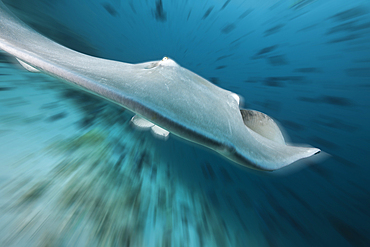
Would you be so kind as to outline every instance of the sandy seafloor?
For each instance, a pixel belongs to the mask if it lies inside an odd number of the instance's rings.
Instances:
[[[321,157],[306,160],[297,165],[299,169],[270,173],[256,172],[233,164],[220,156],[197,145],[182,141],[172,135],[167,141],[156,139],[151,133],[134,129],[129,122],[133,114],[117,106],[78,90],[50,76],[26,71],[12,58],[0,52],[0,247],[57,246],[186,246],[254,247],[275,246],[370,246],[369,145],[370,141],[369,82],[369,30],[367,5],[355,5],[338,4],[338,10],[330,3],[305,0],[312,7],[286,11],[283,4],[275,4],[260,15],[257,8],[248,16],[231,3],[225,8],[226,0],[214,7],[185,4],[186,8],[193,7],[188,17],[188,26],[193,30],[196,22],[205,23],[199,29],[201,33],[206,29],[211,31],[197,40],[195,36],[174,45],[180,64],[198,73],[222,87],[243,95],[247,107],[265,112],[281,121],[294,143],[309,143],[323,150]],[[133,37],[134,42],[116,32],[115,26],[106,24],[93,27],[110,34],[106,38],[118,37],[134,47],[142,45],[142,49],[126,49],[112,42],[111,46],[89,47],[87,42],[70,39],[79,36],[40,15],[29,16],[35,23],[43,21],[62,30],[60,38],[78,46],[84,42],[86,53],[102,52],[112,57],[122,53],[135,62],[146,59],[145,53],[157,58],[164,48],[155,49],[155,39],[143,45],[136,40],[142,40],[140,30]],[[151,35],[144,27],[154,25],[161,32],[164,23],[174,30],[171,21],[165,22],[163,12],[153,12],[153,16],[138,7],[145,4],[136,2],[129,8],[119,1],[91,4],[97,16],[105,13],[106,23],[123,24],[112,20],[125,17],[134,31],[138,25]],[[217,17],[232,7],[231,15],[235,13],[261,20],[261,33],[254,29],[238,32],[238,26],[243,24],[239,17],[235,28],[219,45],[228,49],[217,51],[207,41],[215,33],[229,34]],[[85,3],[76,4],[71,0],[65,7],[49,7],[62,15],[68,6],[75,4],[76,10]],[[164,0],[168,20],[176,20],[176,3],[172,12]],[[193,51],[186,53],[183,45],[192,43]],[[197,51],[195,41],[203,49],[210,47],[210,52]],[[90,40],[97,39],[95,35],[96,30],[91,27]],[[288,37],[284,32],[284,25],[292,25],[294,32],[287,28]],[[128,8],[133,16],[142,15],[146,18],[131,19]],[[276,24],[276,17],[284,21],[283,27]],[[246,53],[242,48],[245,42],[248,48]],[[232,36],[235,30],[241,36]],[[239,80],[233,77],[246,76]]]

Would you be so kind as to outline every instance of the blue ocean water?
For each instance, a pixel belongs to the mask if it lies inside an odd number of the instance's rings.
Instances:
[[[322,155],[291,165],[298,167],[270,173],[254,171],[238,166],[210,151],[172,136],[166,141],[155,139],[150,133],[136,130],[129,124],[133,114],[104,100],[77,90],[50,76],[28,73],[3,51],[0,55],[0,246],[370,246],[370,223],[369,159],[370,133],[367,129],[370,124],[370,2],[366,0],[300,0],[211,0],[207,1],[181,0],[78,0],[28,0],[2,0],[17,16],[37,31],[63,45],[89,55],[131,63],[159,60],[166,56],[217,85],[242,96],[245,108],[261,111],[276,119],[285,130],[292,143],[303,143],[322,149]]]

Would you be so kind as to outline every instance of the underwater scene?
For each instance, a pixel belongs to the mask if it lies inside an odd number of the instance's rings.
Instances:
[[[0,247],[65,247],[96,246],[193,247],[370,246],[370,85],[370,0],[67,0],[0,0],[0,53]],[[117,66],[108,60],[132,64],[150,63],[149,70],[156,66],[171,69],[175,64],[190,71],[167,79],[177,83],[186,76],[199,80],[196,74],[211,82],[201,81],[210,89],[205,93],[188,83],[188,91],[180,88],[172,93],[161,92],[149,78],[130,69],[121,73],[124,78],[139,78],[127,81],[129,86],[147,93],[134,104],[118,104],[115,96],[76,87],[67,81],[84,80],[92,74],[112,73],[102,61]],[[262,112],[264,118],[276,123],[269,130],[278,131],[284,145],[316,148],[322,151],[316,155],[296,156],[280,166],[271,167],[284,159],[285,155],[260,128],[266,127],[263,119],[245,124],[256,139],[247,139],[245,148],[250,156],[262,152],[262,158],[241,158],[238,145],[233,149],[227,145],[229,139],[242,138],[217,129],[226,121],[231,130],[234,121],[221,111],[217,101],[208,101],[208,95],[220,95],[219,102],[224,100],[219,87],[233,93],[241,108]],[[149,99],[168,110],[169,120],[172,108],[185,121],[179,124],[175,121],[163,126],[150,125],[151,131],[135,127],[134,115],[142,109],[156,109],[156,105],[149,104]],[[79,56],[86,58],[83,71],[58,73],[69,54],[76,54],[60,46],[91,56],[78,55],[75,60],[78,65]],[[179,102],[201,101],[200,107],[178,107],[166,105],[166,98]],[[45,66],[30,66],[42,61],[44,54],[55,54]],[[202,128],[205,134],[188,137],[185,133]],[[62,45],[48,47],[41,36]],[[102,76],[96,85],[107,85]],[[41,47],[42,53],[33,52],[32,47]],[[24,27],[32,31],[33,36],[22,31]],[[191,113],[203,120],[189,119]],[[220,138],[211,143],[211,134]],[[67,52],[54,53],[53,47]],[[68,61],[73,69],[74,58]],[[137,120],[142,126],[149,123]],[[91,57],[106,59],[94,61]]]

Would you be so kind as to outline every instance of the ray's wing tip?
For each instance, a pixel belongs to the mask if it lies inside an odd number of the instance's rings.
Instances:
[[[319,154],[321,151],[319,148],[312,147],[308,147],[306,152],[306,156],[301,158],[307,158],[312,156],[315,155]]]
[[[298,148],[302,148],[306,149],[305,151],[297,152],[296,156],[295,154],[291,159],[286,160],[283,162],[278,162],[274,164],[269,163],[267,164],[263,164],[258,166],[257,169],[260,170],[268,172],[273,172],[282,169],[282,168],[287,169],[287,167],[291,167],[289,169],[296,166],[297,162],[301,164],[302,160],[306,159],[319,154],[321,151],[320,149],[311,147],[296,147]]]

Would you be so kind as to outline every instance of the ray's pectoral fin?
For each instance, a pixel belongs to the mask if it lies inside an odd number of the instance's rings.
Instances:
[[[281,144],[285,144],[285,141],[280,129],[273,119],[267,115],[259,111],[242,109],[240,111],[245,125],[252,130],[262,136],[270,140]]]
[[[260,144],[263,148],[256,149],[260,154],[250,160],[256,159],[255,164],[257,164],[254,168],[267,171],[272,171],[286,166],[301,159],[309,157],[320,152],[320,149],[309,147],[302,147],[287,145],[286,144],[281,130],[274,120],[267,115],[258,111],[250,110],[240,109],[244,124],[248,129],[253,137],[255,142]]]
[[[162,139],[167,140],[169,136],[169,132],[166,130],[141,117],[137,115],[136,115],[131,119],[131,123],[135,126],[141,129],[143,129],[145,130],[150,128],[154,136],[159,138]]]
[[[16,58],[18,62],[19,62],[22,67],[31,72],[36,73],[40,72],[39,70],[26,63],[21,60],[17,58]]]

